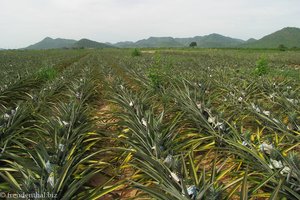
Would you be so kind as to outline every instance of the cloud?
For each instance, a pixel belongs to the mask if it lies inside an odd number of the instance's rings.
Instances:
[[[47,36],[53,37],[70,38],[79,39],[84,37],[104,42],[108,41],[113,42],[128,40],[136,40],[152,36],[167,36],[182,37],[208,34],[214,32],[234,37],[245,39],[252,37],[259,38],[267,34],[287,26],[293,26],[300,27],[300,1],[296,0],[264,0],[266,1],[256,0],[251,1],[243,0],[229,0],[225,1],[221,0],[164,0],[71,0],[0,0],[0,47],[9,48],[23,47],[38,41]]]

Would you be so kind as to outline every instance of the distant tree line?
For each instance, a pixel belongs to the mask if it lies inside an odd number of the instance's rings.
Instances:
[[[278,48],[280,51],[284,51],[288,50],[289,48],[282,44],[281,43],[278,47]],[[290,49],[293,50],[299,50],[300,48],[295,46],[291,48]]]

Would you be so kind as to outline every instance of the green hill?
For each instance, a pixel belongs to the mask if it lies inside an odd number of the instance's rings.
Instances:
[[[188,45],[192,42],[197,42],[197,45],[200,40],[201,40],[202,36],[196,36],[196,37],[180,38],[175,38],[176,41],[180,43],[184,46],[190,46]]]
[[[251,38],[247,40],[246,43],[252,43],[257,41],[257,39]]]
[[[209,35],[203,36],[198,36],[191,38],[176,38],[177,41],[182,43],[184,46],[188,46],[191,42],[196,42],[198,47],[203,48],[222,48],[235,47],[239,45],[244,43],[245,41],[238,39],[228,37],[218,34],[214,33]]]
[[[134,45],[137,47],[148,47],[153,48],[158,47],[156,48],[163,47],[182,47],[183,45],[176,41],[174,38],[170,37],[150,37],[150,38],[137,41]]]
[[[300,47],[300,30],[299,28],[287,27],[266,36],[256,41],[242,45],[242,47],[253,48],[278,48],[278,46],[282,44],[287,47],[289,48],[296,47]]]
[[[215,33],[203,36],[199,36],[183,38],[163,37],[151,37],[134,42],[129,41],[123,42],[119,42],[114,44],[106,43],[102,43],[94,41],[87,39],[82,39],[78,41],[69,39],[63,39],[59,38],[55,39],[48,37],[37,43],[29,46],[24,49],[46,49],[69,48],[112,48],[116,47],[125,48],[161,48],[184,47],[188,47],[191,42],[196,42],[198,48],[278,48],[279,45],[283,45],[289,48],[296,47],[300,48],[300,29],[298,28],[287,27],[266,36],[258,40],[251,38],[246,41],[221,35]]]
[[[46,38],[39,42],[35,44],[29,46],[24,49],[50,49],[67,48],[72,47],[76,42],[76,40],[66,39],[56,38],[58,39],[53,39],[49,37],[46,37]]]
[[[185,46],[175,40],[174,38],[170,37],[150,37],[147,39],[143,39],[136,42],[132,42],[128,41],[124,42],[119,42],[113,45],[122,48],[154,48],[167,47],[165,48],[172,47],[181,47]]]
[[[114,46],[107,44],[94,41],[87,39],[82,39],[80,40],[73,45],[72,47],[79,48],[114,48]]]
[[[118,42],[114,44],[113,45],[117,47],[124,48],[133,48],[137,47],[134,42],[128,41],[124,41],[126,42]]]
[[[238,39],[227,37],[217,34],[209,34],[211,35],[202,36],[198,36],[186,38],[161,37],[151,37],[147,39],[140,40],[136,42],[120,42],[113,45],[120,47],[121,48],[131,48],[136,47],[143,48],[170,47],[188,47],[191,42],[197,42],[197,46],[203,48],[214,48],[233,47],[237,46],[245,42],[245,41]]]

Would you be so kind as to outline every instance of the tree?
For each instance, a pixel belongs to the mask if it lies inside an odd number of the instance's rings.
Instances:
[[[192,47],[196,47],[197,45],[197,43],[195,42],[191,42],[189,46]]]

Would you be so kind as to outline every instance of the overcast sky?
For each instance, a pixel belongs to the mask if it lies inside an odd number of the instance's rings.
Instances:
[[[101,42],[134,41],[152,36],[161,36],[188,37],[213,33],[219,33],[223,35],[243,39],[248,39],[251,37],[258,39],[268,34],[288,26],[296,27],[300,27],[300,0],[0,0],[0,48],[17,48],[24,47],[39,41],[47,36],[54,38],[65,38],[76,39],[87,38]]]

